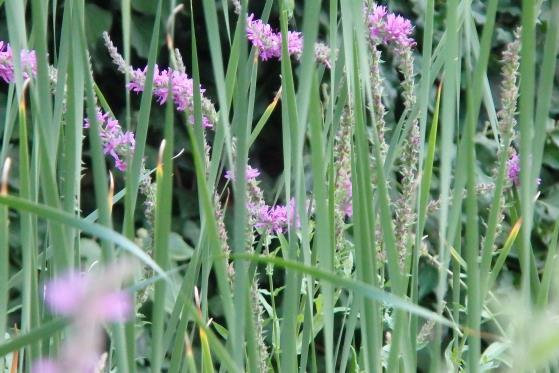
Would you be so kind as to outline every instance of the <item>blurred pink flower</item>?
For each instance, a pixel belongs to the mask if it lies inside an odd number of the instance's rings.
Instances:
[[[31,368],[31,373],[60,373],[63,371],[61,368],[55,361],[47,359],[40,359],[34,363],[32,369]]]
[[[70,272],[52,280],[45,285],[45,301],[52,312],[61,315],[68,317],[81,317],[88,316],[89,318],[98,320],[102,322],[118,322],[125,321],[132,311],[131,300],[130,294],[124,291],[98,287],[91,274],[81,274],[74,272]]]
[[[88,281],[86,277],[78,273],[73,272],[69,272],[50,281],[44,288],[44,296],[46,304],[48,305],[52,312],[65,316],[71,316],[78,312],[84,300],[87,296]]]
[[[133,306],[131,294],[126,291],[120,289],[122,282],[132,276],[136,267],[129,261],[120,261],[98,271],[85,273],[71,272],[61,275],[50,281],[45,285],[44,296],[45,302],[50,310],[54,313],[70,318],[71,322],[70,329],[56,359],[40,359],[33,364],[32,373],[65,373],[69,372],[84,373],[91,373],[96,372],[100,363],[104,347],[103,324],[107,322],[123,322],[133,314]]]

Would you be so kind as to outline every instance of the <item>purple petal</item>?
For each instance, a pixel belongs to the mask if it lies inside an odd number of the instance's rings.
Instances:
[[[88,285],[88,281],[86,277],[76,273],[71,272],[52,280],[45,285],[45,301],[51,310],[55,313],[66,316],[72,316],[79,310],[86,297]]]
[[[31,373],[60,373],[63,371],[59,365],[54,360],[46,359],[41,359],[35,362],[34,361],[31,371]]]
[[[104,321],[113,322],[122,322],[127,320],[131,316],[133,308],[130,293],[123,291],[116,291],[100,296],[96,301],[92,310],[91,311],[96,313],[97,316]]]

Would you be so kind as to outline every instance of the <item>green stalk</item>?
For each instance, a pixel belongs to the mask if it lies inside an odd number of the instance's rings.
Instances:
[[[8,282],[10,265],[9,258],[9,221],[8,208],[5,206],[0,206],[0,345],[4,343],[6,330],[8,305],[9,299],[9,293],[10,287]],[[7,187],[8,185],[8,178],[11,159],[10,159],[3,163],[0,176],[0,195],[4,195],[8,193]],[[0,371],[4,372],[5,368],[5,359],[0,357]]]
[[[316,229],[315,236],[318,253],[318,266],[326,271],[333,271],[334,249],[331,232],[333,228],[330,223],[328,201],[326,188],[324,183],[316,181],[313,185],[314,195],[316,203]],[[309,116],[311,145],[312,171],[314,180],[323,180],[327,177],[324,165],[325,154],[323,142],[321,112],[318,88],[318,82],[315,75],[310,104],[311,106]],[[323,299],[324,315],[324,340],[326,351],[325,355],[327,372],[333,372],[335,367],[333,359],[334,339],[334,320],[333,316],[334,312],[334,288],[328,284],[323,282],[321,284]]]
[[[541,170],[543,155],[545,147],[544,145],[546,137],[546,125],[549,120],[549,114],[554,82],[551,78],[555,75],[557,60],[557,56],[559,45],[559,0],[552,0],[551,5],[550,18],[548,22],[548,29],[546,33],[545,44],[543,50],[542,64],[541,64],[538,82],[537,101],[537,105],[535,113],[534,132],[534,141],[532,147],[534,159],[532,166],[533,173],[531,179],[536,180],[539,176]],[[530,195],[534,195],[536,186],[534,184],[534,189]]]
[[[433,48],[434,10],[434,0],[428,0],[425,10],[424,18],[425,22],[423,37],[422,65],[418,104],[420,108],[419,114],[420,136],[420,147],[418,163],[418,170],[423,170],[424,141],[426,134],[427,119],[430,91],[432,87],[430,76]],[[423,235],[425,215],[425,209],[429,192],[430,180],[424,180],[426,176],[430,178],[432,174],[432,156],[434,156],[434,148],[436,139],[436,126],[438,126],[438,119],[440,103],[440,87],[438,89],[436,106],[434,111],[431,132],[429,136],[429,145],[433,144],[433,148],[429,148],[426,161],[431,160],[431,169],[429,173],[424,172],[421,182],[421,192],[419,198],[417,198],[417,208],[418,216],[416,228],[416,233],[415,248],[412,259],[410,292],[411,298],[416,303],[420,300],[418,299],[419,257],[419,249],[421,246],[421,238]],[[413,317],[410,320],[410,331],[412,350],[416,351],[417,318]],[[435,138],[432,140],[431,135],[432,133]],[[425,166],[426,171],[429,166]]]
[[[22,234],[21,241],[23,276],[22,311],[21,330],[25,333],[32,330],[35,326],[32,321],[33,315],[37,315],[39,309],[38,300],[36,296],[37,292],[36,264],[36,243],[32,234]],[[24,96],[22,96],[19,113],[19,181],[20,187],[19,192],[21,198],[31,200],[31,193],[29,156],[26,109],[26,105]],[[33,232],[31,214],[22,212],[20,222],[22,232]],[[38,344],[34,342],[28,352],[32,361],[38,357]]]
[[[247,111],[251,110],[247,103],[248,88],[250,60],[247,64],[247,43],[241,43],[239,50],[239,64],[237,72],[238,78],[235,87],[235,99],[233,103],[234,112],[232,127],[236,140],[236,146],[234,170],[235,178],[233,185],[233,194],[235,202],[232,248],[234,253],[241,253],[247,250],[247,211],[245,207],[247,199],[246,172],[248,157],[248,145],[249,125]],[[238,260],[235,264],[235,277],[233,285],[235,313],[241,316],[236,318],[236,322],[228,326],[234,341],[246,341],[246,331],[250,332],[250,328],[246,322],[250,317],[243,317],[248,311],[247,306],[250,302],[249,298],[250,280],[248,276],[248,263]],[[244,343],[232,343],[235,360],[240,367],[244,368],[244,361],[246,353]],[[243,0],[241,7],[241,15],[246,13],[246,4]],[[244,20],[241,16],[241,25],[244,25]]]
[[[155,218],[154,237],[154,260],[160,267],[164,269],[168,267],[169,259],[168,249],[171,222],[172,200],[172,174],[173,166],[172,155],[174,143],[173,139],[174,113],[174,104],[172,100],[168,100],[166,106],[164,135],[166,139],[161,144],[157,169],[157,184]],[[166,282],[159,281],[155,285],[152,324],[152,329],[151,356],[150,365],[155,372],[160,371],[162,366],[163,356],[163,340],[165,309],[165,304]],[[169,86],[169,91],[173,88]]]
[[[112,231],[112,223],[110,215],[107,172],[101,143],[100,132],[100,124],[95,120],[90,120],[89,137],[91,148],[94,182],[94,188],[96,203],[99,210],[99,222]],[[83,9],[84,3],[77,3],[77,15],[74,19],[74,30],[79,38],[79,49],[82,55],[75,62],[79,70],[80,68],[84,77],[87,104],[87,114],[88,118],[96,118],[96,106],[94,94],[92,74],[89,68],[89,55],[86,42]],[[124,330],[122,325],[117,324],[111,327],[112,335],[112,341],[115,346],[118,370],[124,373],[129,373],[128,357],[126,349]],[[109,263],[115,258],[113,241],[107,240],[102,240],[102,254],[104,262]]]
[[[533,205],[532,199],[535,181],[531,171],[532,164],[534,124],[535,72],[535,38],[536,2],[529,0],[522,0],[522,21],[520,75],[519,105],[520,143],[520,191],[521,213],[523,220],[520,250],[519,255],[522,279],[522,288],[525,302],[529,302],[531,298],[530,283],[530,237],[532,229]]]
[[[450,257],[446,246],[447,238],[447,226],[451,178],[452,158],[452,142],[456,125],[456,96],[458,84],[457,80],[459,51],[458,50],[458,38],[459,30],[457,9],[458,5],[458,0],[451,0],[447,2],[446,27],[446,59],[444,59],[444,74],[442,98],[442,107],[441,120],[445,125],[441,133],[440,157],[441,161],[440,172],[440,193],[441,207],[439,213],[439,228],[438,232],[439,248],[439,260],[444,264],[440,272],[438,285],[436,293],[438,302],[437,311],[442,315],[444,298],[446,291],[446,265]],[[430,372],[436,372],[440,371],[440,364],[442,337],[442,327],[436,326],[435,339],[432,345]]]
[[[140,171],[143,160],[146,142],[151,109],[153,83],[154,69],[159,41],[159,32],[160,28],[162,0],[158,0],[157,8],[149,51],[147,71],[145,77],[145,83],[140,105],[138,126],[136,130],[136,142],[134,154],[126,172],[126,186],[129,193],[126,194],[123,228],[123,233],[129,238],[133,238],[135,233],[134,226],[134,214],[136,206],[139,184],[141,176]]]

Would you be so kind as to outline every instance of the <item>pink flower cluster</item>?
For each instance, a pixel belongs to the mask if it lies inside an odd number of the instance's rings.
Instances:
[[[260,171],[258,169],[254,168],[249,165],[247,165],[245,176],[246,181],[251,181],[256,180],[256,178],[260,175]],[[235,179],[234,174],[232,170],[228,170],[225,174],[225,178],[228,180],[234,181]]]
[[[295,217],[295,203],[292,198],[287,205],[283,205],[269,206],[264,203],[261,192],[257,185],[257,177],[260,176],[260,170],[247,165],[245,176],[246,181],[250,183],[249,192],[256,198],[249,198],[247,205],[247,209],[253,220],[255,228],[264,231],[270,232],[276,234],[285,232],[288,226],[295,223],[298,225],[298,221]],[[225,174],[226,180],[235,180],[235,174],[229,169]]]
[[[135,148],[135,138],[133,133],[129,131],[124,132],[116,119],[108,113],[104,113],[98,108],[96,118],[100,125],[100,136],[102,141],[104,154],[112,157],[115,163],[115,167],[121,171],[125,171],[127,167],[126,159],[130,157],[133,153]],[[90,124],[87,118],[84,122],[84,128],[89,128]]]
[[[383,43],[388,44],[393,43],[398,47],[412,47],[417,45],[412,36],[413,32],[413,27],[410,20],[398,15],[389,12],[385,6],[373,4],[371,7],[366,6],[365,9],[370,33],[370,37],[373,42],[378,44]]]
[[[53,313],[67,317],[82,317],[86,316],[90,319],[102,322],[120,322],[125,321],[132,311],[131,300],[130,294],[124,291],[108,289],[98,286],[98,279],[90,274],[83,274],[74,272],[70,272],[54,279],[45,285],[45,302]]]
[[[274,32],[271,26],[258,19],[254,19],[254,14],[251,14],[247,19],[247,23],[246,30],[248,39],[259,51],[259,57],[264,61],[273,58],[281,59],[282,37],[281,32]],[[303,40],[301,32],[288,31],[288,37],[287,44],[289,54],[299,58],[303,50]]]
[[[507,162],[507,178],[513,185],[518,187],[520,184],[520,170],[521,168],[520,163],[520,159],[517,153],[515,151]],[[541,180],[539,177],[536,181],[537,185],[541,185]]]
[[[161,70],[155,65],[153,84],[153,94],[156,98],[156,101],[161,105],[165,104],[170,94],[179,112],[187,110],[191,114],[189,118],[189,123],[194,124],[194,114],[193,86],[194,88],[193,80],[189,78],[186,73],[169,68]],[[144,90],[147,67],[143,69],[137,69],[132,71],[131,77],[131,81],[128,85],[128,89],[133,92],[138,93],[143,92]],[[212,128],[214,123],[207,117],[203,115],[203,126],[206,128]],[[169,90],[169,83],[171,83],[171,90]],[[205,90],[201,88],[201,95]]]
[[[248,40],[258,49],[259,56],[262,61],[266,61],[270,59],[281,59],[282,49],[282,36],[281,32],[275,32],[270,25],[259,19],[255,19],[253,14],[247,17],[246,31]],[[287,31],[287,46],[289,55],[294,56],[297,60],[301,57],[303,50],[303,36],[301,32],[293,31]],[[316,43],[314,48],[315,60],[331,69],[330,56],[330,48],[326,45],[322,43]]]
[[[510,182],[517,186],[519,185],[520,167],[520,160],[518,156],[515,152],[510,158],[507,162],[507,176]]]
[[[0,40],[0,78],[4,80],[5,82],[10,84],[15,82],[14,75],[14,67],[13,52],[9,43],[6,43]],[[23,78],[26,79],[36,76],[37,70],[37,64],[35,51],[31,50],[21,50],[20,55],[20,60]]]
[[[343,184],[343,185],[345,192],[344,198],[340,206],[343,211],[345,216],[349,218],[351,218],[353,214],[352,197],[352,183],[350,179],[347,179]]]
[[[272,207],[265,204],[251,208],[249,205],[249,211],[252,210],[256,219],[255,228],[271,232],[277,234],[285,232],[289,225],[298,224],[298,219],[296,219],[296,211],[294,198],[292,199],[285,205],[277,205]]]
[[[53,313],[70,318],[71,322],[71,328],[66,340],[62,346],[56,359],[41,359],[33,363],[32,373],[63,373],[67,372],[88,373],[98,371],[104,346],[103,335],[103,324],[107,322],[123,322],[133,313],[133,305],[131,295],[127,292],[119,290],[122,282],[133,274],[134,266],[127,262],[119,262],[94,275],[91,273],[83,274],[71,272],[56,278],[45,285],[44,296],[45,302]]]

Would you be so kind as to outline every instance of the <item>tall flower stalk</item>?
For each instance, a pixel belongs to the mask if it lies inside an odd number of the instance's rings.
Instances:
[[[169,67],[165,69],[161,69],[156,64],[153,79],[153,94],[160,105],[163,105],[168,99],[172,99],[178,111],[185,111],[189,113],[188,122],[194,124],[194,117],[193,80],[182,69],[176,70]],[[119,72],[130,75],[130,82],[127,87],[131,91],[137,93],[143,92],[146,78],[147,66],[142,69],[134,69],[126,63],[107,33],[105,32],[103,36],[105,44],[113,62],[117,67]],[[205,90],[200,88],[202,95],[202,123],[205,128],[212,128],[217,121],[217,114],[214,105],[203,94]],[[171,81],[171,89],[169,92],[169,84]]]
[[[401,16],[389,12],[385,6],[371,4],[364,7],[367,24],[369,28],[369,35],[371,55],[371,79],[373,99],[373,109],[376,127],[380,142],[380,152],[382,156],[379,164],[384,164],[384,160],[388,147],[385,139],[386,127],[385,116],[386,110],[382,101],[383,91],[383,82],[380,70],[382,60],[379,45],[383,44],[392,50],[397,60],[399,70],[403,77],[402,85],[402,93],[406,118],[409,124],[409,131],[404,141],[400,159],[401,167],[399,171],[401,178],[401,195],[395,202],[395,232],[397,239],[396,245],[400,256],[400,262],[402,269],[407,255],[408,247],[411,242],[411,228],[415,220],[414,206],[417,184],[417,167],[419,154],[420,136],[417,116],[412,116],[412,112],[416,102],[413,49],[416,44],[412,36],[413,27],[410,21]]]
[[[351,162],[352,118],[349,108],[343,112],[340,122],[340,127],[336,136],[334,146],[334,157],[335,181],[334,200],[335,208],[334,215],[335,243],[336,251],[334,267],[337,271],[349,277],[353,268],[353,254],[350,246],[345,236],[346,224],[346,218],[351,218],[353,214],[352,195]]]

